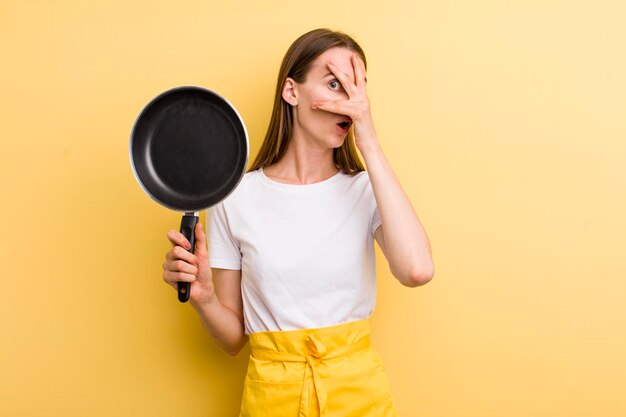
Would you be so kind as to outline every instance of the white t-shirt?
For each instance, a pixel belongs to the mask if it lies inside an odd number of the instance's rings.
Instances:
[[[376,299],[374,232],[382,224],[367,171],[351,176],[341,171],[329,179],[317,183],[304,185],[285,184],[272,180],[260,169],[245,174],[237,188],[224,200],[210,209],[207,214],[207,231],[209,250],[209,262],[212,267],[242,271],[241,287],[243,302],[245,333],[325,327],[368,318],[373,311]]]

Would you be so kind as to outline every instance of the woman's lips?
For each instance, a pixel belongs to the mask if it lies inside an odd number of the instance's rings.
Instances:
[[[349,130],[352,123],[350,122],[352,121],[345,121],[337,123],[337,125],[339,128],[343,133],[347,133]]]

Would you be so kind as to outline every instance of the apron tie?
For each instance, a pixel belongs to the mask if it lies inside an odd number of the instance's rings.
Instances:
[[[327,396],[323,384],[322,379],[319,374],[317,368],[323,361],[356,352],[368,348],[370,344],[369,336],[365,336],[354,343],[341,346],[329,351],[324,344],[311,334],[305,341],[307,351],[304,356],[289,352],[283,352],[257,349],[253,349],[251,353],[256,359],[285,362],[306,362],[303,386],[300,405],[299,417],[306,417],[308,414],[310,394],[314,389],[318,400],[318,405],[320,417],[324,417],[326,413],[326,408]]]

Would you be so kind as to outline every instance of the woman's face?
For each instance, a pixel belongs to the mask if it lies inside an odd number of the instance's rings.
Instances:
[[[346,48],[340,47],[335,47],[324,52],[314,60],[307,74],[304,82],[298,84],[289,78],[287,84],[292,81],[292,91],[283,88],[283,98],[293,106],[294,122],[294,135],[301,136],[305,139],[313,142],[317,145],[324,148],[335,148],[340,147],[345,139],[351,125],[351,119],[347,116],[311,108],[313,102],[320,101],[347,100],[349,96],[327,66],[329,59],[354,82],[354,73],[351,58],[354,52]],[[286,94],[292,96],[285,97]]]

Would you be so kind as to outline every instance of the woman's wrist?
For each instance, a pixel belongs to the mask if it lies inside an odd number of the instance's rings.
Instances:
[[[190,304],[197,310],[203,310],[209,308],[214,308],[222,305],[221,304],[217,296],[214,291],[209,295],[197,300],[190,300]]]
[[[368,163],[368,159],[372,159],[382,155],[382,149],[379,143],[374,136],[374,139],[365,141],[359,141],[357,146],[361,154],[365,160],[366,164]]]

